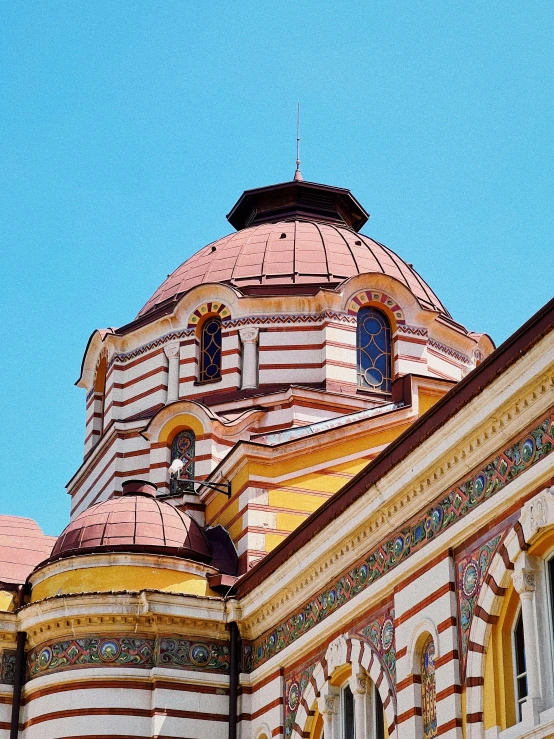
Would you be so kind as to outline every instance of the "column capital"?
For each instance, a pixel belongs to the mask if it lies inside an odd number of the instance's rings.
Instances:
[[[317,700],[319,712],[323,715],[330,715],[336,713],[338,705],[337,695],[331,694],[327,694],[319,697]]]
[[[526,553],[522,553],[515,563],[515,569],[512,575],[512,578],[515,590],[521,595],[527,593],[533,593],[536,588],[534,558],[530,557]]]
[[[349,684],[351,691],[354,696],[361,695],[365,695],[367,692],[367,680],[366,675],[359,673],[352,675],[349,679]]]
[[[536,588],[535,577],[534,572],[527,570],[522,570],[511,575],[516,592],[521,596],[527,594],[534,593]]]
[[[164,353],[168,359],[174,358],[179,356],[180,348],[179,343],[171,343],[164,346]]]
[[[259,327],[246,327],[239,330],[240,338],[243,344],[253,343],[257,343],[259,334]]]

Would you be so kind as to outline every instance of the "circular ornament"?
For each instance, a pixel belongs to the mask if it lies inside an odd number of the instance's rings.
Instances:
[[[389,650],[392,644],[393,640],[394,630],[393,623],[391,619],[387,619],[383,625],[381,640],[382,642],[382,646],[385,651]]]
[[[38,664],[41,669],[46,669],[50,664],[52,660],[53,654],[51,649],[45,646],[40,653],[38,659]]]
[[[112,640],[108,640],[101,642],[98,648],[98,653],[101,659],[106,662],[113,662],[119,655],[120,651],[120,647],[118,643]]]
[[[481,497],[485,490],[486,480],[485,475],[481,473],[475,477],[473,483],[473,487],[474,493],[477,498]]]
[[[359,567],[356,578],[359,584],[362,584],[366,582],[368,575],[369,570],[367,564],[364,564]]]
[[[376,621],[371,624],[368,634],[370,640],[376,648],[378,648],[380,639],[380,627],[379,622]]]
[[[521,456],[524,463],[527,464],[531,462],[535,454],[536,447],[534,437],[527,437],[523,442],[521,448]]]
[[[479,581],[479,569],[477,563],[473,560],[466,565],[462,578],[462,588],[465,596],[469,598],[473,596],[477,589]]]
[[[275,647],[277,639],[276,634],[276,632],[272,632],[269,637],[268,644],[269,644],[269,648],[272,649]]]
[[[209,663],[211,656],[210,650],[206,644],[199,643],[194,645],[190,651],[190,656],[191,660],[195,666],[201,667],[205,666]]]
[[[289,690],[288,699],[288,705],[290,710],[293,711],[297,708],[299,700],[300,691],[298,683],[294,682],[291,686]]]
[[[329,591],[328,596],[328,602],[330,606],[333,606],[335,602],[336,598],[336,591],[333,589]]]
[[[404,539],[402,535],[398,535],[394,542],[393,549],[394,549],[394,553],[397,558],[402,554],[404,547]]]
[[[440,529],[443,519],[443,511],[442,507],[438,506],[434,508],[431,514],[431,527],[434,533],[437,533]]]

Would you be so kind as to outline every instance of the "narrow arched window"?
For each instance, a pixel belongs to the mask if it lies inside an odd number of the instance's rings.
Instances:
[[[423,739],[431,739],[437,736],[436,701],[435,660],[435,648],[433,639],[430,635],[423,646],[421,657],[421,704],[423,731]]]
[[[392,388],[391,332],[390,325],[385,315],[380,311],[372,307],[364,307],[359,310],[357,320],[357,365],[358,387],[363,389],[386,393],[390,393]]]
[[[217,316],[211,316],[201,325],[200,348],[200,362],[199,381],[204,382],[215,381],[221,379],[222,336],[221,327],[221,319]]]
[[[189,480],[193,480],[195,471],[194,463],[195,449],[195,435],[193,431],[189,430],[185,430],[178,433],[173,440],[171,448],[171,459],[172,463],[176,459],[180,459],[183,463],[183,467],[179,476],[180,479]]]
[[[513,634],[514,640],[515,664],[516,694],[518,722],[522,721],[522,705],[526,701],[528,692],[527,681],[527,674],[525,648],[525,642],[521,609],[517,618]]]

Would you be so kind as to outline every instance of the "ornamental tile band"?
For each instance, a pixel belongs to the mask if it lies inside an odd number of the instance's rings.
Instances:
[[[16,654],[15,650],[4,650],[1,655],[0,670],[0,684],[14,685]]]
[[[255,669],[324,620],[359,593],[418,551],[429,541],[434,539],[498,492],[523,472],[554,451],[554,412],[551,412],[538,426],[500,453],[480,470],[439,498],[423,513],[418,514],[411,522],[399,529],[383,543],[376,547],[353,568],[344,574],[274,629],[253,642],[245,645],[243,650],[244,670],[249,671]]]
[[[162,666],[192,670],[229,673],[229,650],[226,643],[204,642],[176,638],[162,637],[155,639],[132,637],[113,637],[88,637],[45,643],[35,648],[27,657],[27,680],[32,679],[44,674],[77,667],[108,666],[120,666],[146,668]]]

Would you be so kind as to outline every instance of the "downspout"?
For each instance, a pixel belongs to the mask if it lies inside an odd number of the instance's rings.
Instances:
[[[15,661],[14,682],[11,719],[10,739],[18,739],[19,733],[19,722],[21,699],[21,692],[23,680],[25,657],[25,652],[26,632],[18,631],[17,635],[16,656]],[[17,604],[17,612],[24,604],[24,585],[18,587]]]
[[[239,677],[240,651],[239,646],[239,631],[236,622],[229,623],[230,639],[230,673],[229,696],[229,731],[228,733],[229,739],[237,739],[237,734],[238,691]]]

